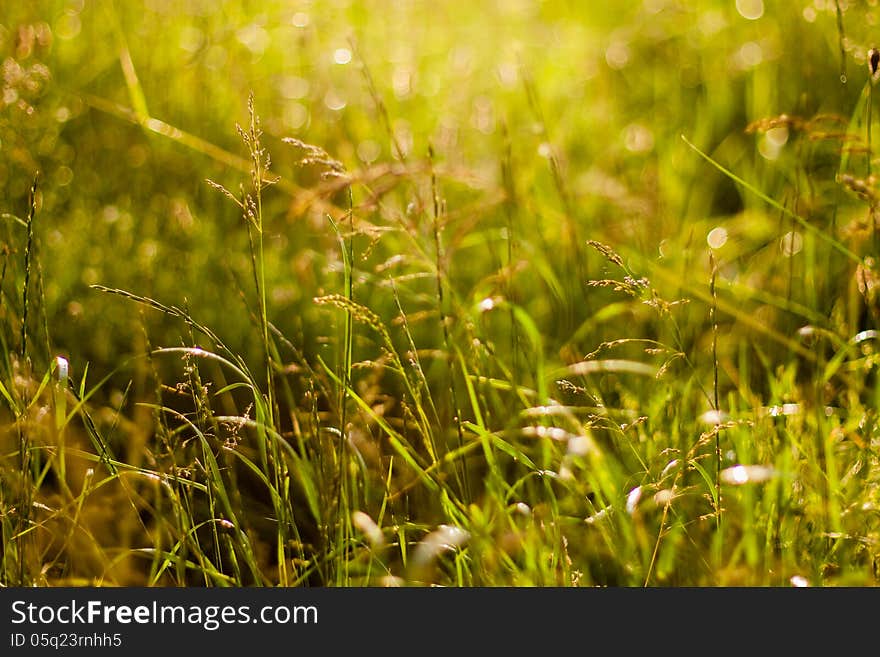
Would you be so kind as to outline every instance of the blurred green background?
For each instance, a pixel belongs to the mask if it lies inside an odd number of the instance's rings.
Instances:
[[[207,177],[235,190],[246,175],[211,153],[139,125],[139,112],[236,156],[246,156],[234,126],[246,120],[246,99],[252,91],[276,173],[305,187],[315,184],[315,173],[296,166],[297,152],[279,140],[290,135],[320,146],[355,173],[398,163],[391,135],[408,158],[402,167],[417,168],[432,143],[449,186],[447,203],[462,230],[498,219],[503,158],[510,148],[525,241],[556,246],[565,205],[577,220],[579,237],[623,243],[649,257],[684,258],[722,219],[762,205],[706,166],[678,138],[683,135],[773,196],[785,183],[780,159],[793,157],[791,147],[762,158],[760,138],[743,131],[752,120],[782,114],[851,113],[868,73],[863,58],[875,14],[858,6],[846,14],[848,84],[842,84],[836,13],[833,2],[617,2],[606,7],[580,2],[131,2],[5,2],[0,10],[0,51],[4,62],[0,115],[0,185],[3,211],[23,217],[33,172],[40,171],[41,205],[35,227],[45,285],[45,307],[55,349],[70,356],[74,365],[108,366],[137,348],[140,320],[128,305],[89,289],[96,282],[183,305],[235,346],[245,348],[249,329],[237,290],[249,281],[246,235],[236,207],[204,183]],[[321,214],[276,187],[267,193],[272,320],[287,333],[315,338],[314,290],[339,287],[335,237]],[[461,249],[454,267],[465,295],[492,268],[482,255],[503,246],[490,242]],[[390,212],[403,213],[415,196],[403,183],[384,198]],[[776,230],[749,223],[740,248],[747,252]],[[158,344],[174,342],[178,326],[163,334],[159,317],[149,316],[150,333]],[[11,255],[22,250],[22,231],[6,225],[6,243]],[[559,199],[548,157],[557,158],[568,199]],[[393,226],[382,253],[393,254],[400,243]],[[385,227],[394,220],[365,213],[365,219]],[[355,189],[355,203],[365,202],[364,190]],[[366,66],[375,88],[372,94],[362,67]]]

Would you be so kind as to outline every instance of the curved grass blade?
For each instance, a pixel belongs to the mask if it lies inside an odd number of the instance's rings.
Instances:
[[[758,189],[754,186],[735,174],[698,148],[683,135],[680,136],[686,145],[723,174],[790,218],[796,221],[806,230],[812,233],[851,260],[857,263],[861,263],[862,259],[837,240],[814,226],[801,216],[793,212]]]

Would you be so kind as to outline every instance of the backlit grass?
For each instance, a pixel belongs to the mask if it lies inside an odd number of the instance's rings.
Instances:
[[[620,586],[870,586],[878,578],[878,250],[872,38],[874,7],[831,2],[633,0],[614,4],[547,2],[211,2],[39,0],[0,6],[0,177],[3,249],[0,267],[0,517],[3,585]]]

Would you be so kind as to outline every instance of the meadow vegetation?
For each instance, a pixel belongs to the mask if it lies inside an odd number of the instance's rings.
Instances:
[[[0,585],[294,586],[873,586],[880,576],[878,214],[876,72],[870,58],[878,12],[876,0],[543,1],[213,0],[6,0],[0,7]]]

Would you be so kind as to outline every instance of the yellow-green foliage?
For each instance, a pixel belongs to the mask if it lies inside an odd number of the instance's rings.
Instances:
[[[878,577],[878,266],[874,10],[862,3],[827,2],[628,0],[617,2],[277,0],[0,1],[0,584],[148,585],[875,585]]]

